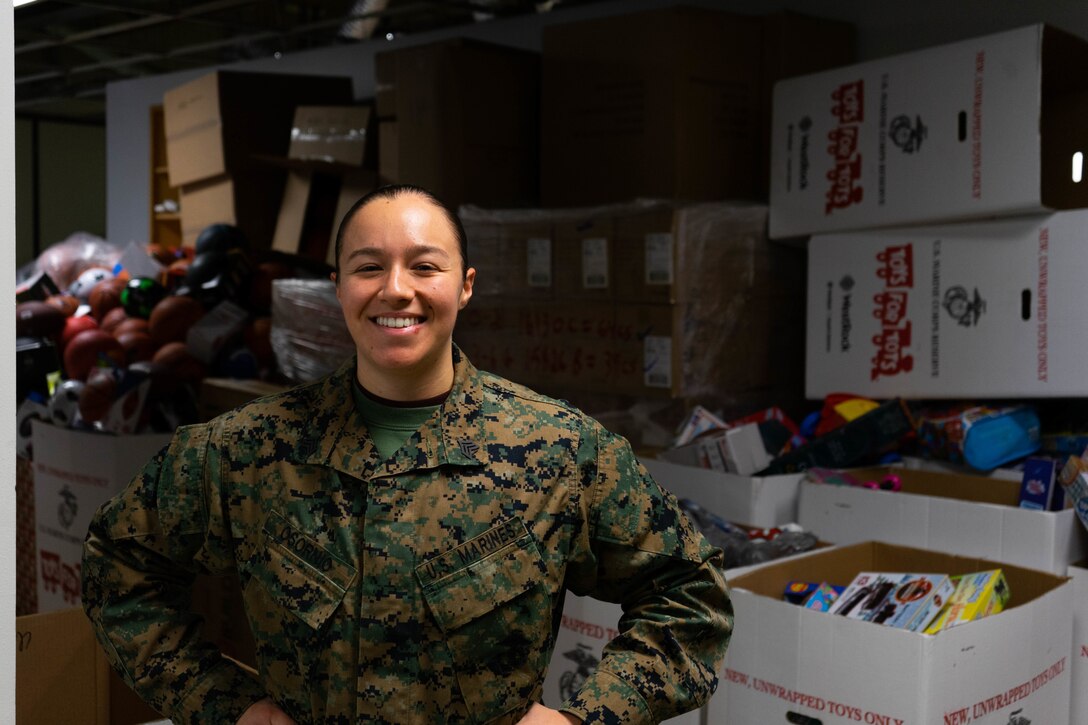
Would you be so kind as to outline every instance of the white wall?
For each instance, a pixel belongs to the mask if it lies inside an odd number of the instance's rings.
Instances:
[[[0,246],[0,268],[15,270],[15,170],[14,81],[14,16],[12,4],[0,0],[0,139],[5,140],[0,146],[0,239],[7,241]],[[0,551],[13,553],[16,549],[15,454],[15,397],[10,393],[0,398],[0,471],[8,471],[0,477],[8,483],[0,488]],[[15,723],[15,650],[9,636],[9,646],[0,649],[0,722]],[[14,630],[15,618],[15,556],[0,556],[0,621],[7,621]],[[9,313],[1,317],[0,338],[14,340],[14,274],[8,273],[1,284],[9,290],[4,295],[10,302]],[[11,381],[15,378],[15,347],[9,343],[4,349],[8,350],[0,359],[0,379]]]
[[[1088,0],[831,0],[664,0],[619,0],[586,6],[557,9],[549,13],[488,22],[393,40],[401,47],[453,36],[469,37],[539,51],[541,28],[549,24],[679,4],[699,5],[743,13],[788,10],[853,22],[858,31],[858,55],[863,60],[1045,21],[1088,39]],[[160,103],[163,91],[206,73],[209,69],[113,83],[107,87],[107,239],[116,243],[146,240],[149,225],[148,178],[150,138],[148,126],[149,106]],[[229,67],[242,70],[276,70],[282,72],[351,75],[356,99],[373,97],[373,56],[392,45],[381,38],[367,41],[301,53],[276,60],[247,61]]]

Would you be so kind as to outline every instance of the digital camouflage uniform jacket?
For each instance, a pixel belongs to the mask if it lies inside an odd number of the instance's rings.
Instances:
[[[176,723],[234,723],[248,705],[268,694],[299,723],[514,723],[540,697],[566,590],[623,605],[624,616],[596,671],[562,708],[591,722],[653,723],[701,705],[713,691],[732,629],[733,613],[717,549],[712,548],[638,463],[627,443],[576,409],[474,368],[455,348],[455,383],[440,411],[389,460],[380,459],[353,407],[354,359],[324,380],[246,405],[207,423],[179,428],[171,444],[95,516],[83,553],[83,603],[112,664],[141,695]],[[240,574],[248,619],[257,643],[259,683],[203,641],[187,605],[193,572],[235,570]]]

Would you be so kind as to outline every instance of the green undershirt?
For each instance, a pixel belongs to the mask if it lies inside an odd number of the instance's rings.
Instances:
[[[400,449],[411,436],[415,432],[431,417],[441,404],[441,398],[436,403],[434,399],[424,401],[390,404],[393,401],[383,401],[367,391],[356,381],[353,390],[354,401],[377,449],[382,458],[387,459]]]

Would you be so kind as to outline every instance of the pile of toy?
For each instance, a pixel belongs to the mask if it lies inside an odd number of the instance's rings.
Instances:
[[[166,432],[196,419],[195,395],[204,376],[272,379],[278,374],[270,340],[272,280],[296,276],[299,271],[286,261],[265,260],[255,265],[245,236],[234,226],[218,224],[205,228],[192,248],[164,249],[133,244],[124,249],[82,232],[45,250],[17,289],[16,319],[20,426],[33,416],[61,425],[122,434],[150,431]]]

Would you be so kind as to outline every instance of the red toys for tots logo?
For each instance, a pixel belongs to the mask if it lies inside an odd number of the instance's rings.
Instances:
[[[863,197],[863,189],[860,183],[862,157],[857,148],[860,126],[864,119],[864,80],[859,80],[839,86],[832,93],[832,114],[838,121],[838,125],[828,132],[828,151],[834,162],[833,168],[826,173],[830,184],[827,194],[825,214],[830,214],[837,209],[842,209],[861,201]]]
[[[906,352],[911,344],[911,322],[907,317],[909,292],[913,287],[913,256],[911,244],[887,247],[876,255],[878,266],[876,275],[884,281],[884,289],[874,295],[874,316],[880,321],[880,331],[871,339],[877,351],[872,359],[871,380],[875,380],[882,376],[891,376],[913,370],[913,356]]]

